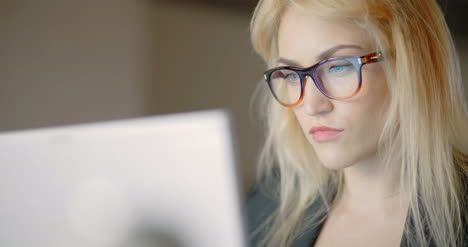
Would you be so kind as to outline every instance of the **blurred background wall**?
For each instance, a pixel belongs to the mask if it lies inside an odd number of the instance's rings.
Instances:
[[[256,0],[188,0],[182,1],[138,0],[0,0],[0,131],[133,117],[216,108],[227,108],[232,111],[236,124],[244,189],[248,188],[254,181],[254,166],[262,132],[255,119],[255,112],[250,112],[249,101],[264,68],[262,61],[254,53],[250,45],[248,25]],[[464,73],[464,78],[468,78],[468,36],[466,12],[468,4],[465,0],[442,1],[458,48]],[[468,99],[468,90],[464,91]]]

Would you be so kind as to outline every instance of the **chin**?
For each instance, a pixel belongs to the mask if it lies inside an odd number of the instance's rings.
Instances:
[[[322,164],[325,165],[323,166],[331,170],[340,170],[345,168],[349,166],[349,165],[344,164],[340,162],[323,162],[322,160]]]
[[[348,161],[349,160],[343,158],[337,159],[339,157],[324,157],[320,155],[319,154],[319,159],[323,165],[325,167],[331,170],[338,170],[343,169],[352,165],[352,163],[346,161]]]
[[[323,165],[325,167],[331,170],[338,170],[347,168],[362,162],[375,158],[377,154],[377,150],[375,150],[366,153],[352,154],[350,156],[350,152],[325,152],[317,153],[319,159]]]

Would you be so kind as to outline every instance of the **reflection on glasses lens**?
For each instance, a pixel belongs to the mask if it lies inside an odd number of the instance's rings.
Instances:
[[[301,80],[299,74],[292,70],[283,69],[285,70],[278,70],[273,72],[270,77],[270,87],[273,93],[277,100],[284,104],[293,104],[298,101],[301,95]]]
[[[355,93],[359,86],[359,77],[358,72],[354,65],[350,61],[346,60],[334,60],[320,65],[316,70],[316,81],[317,83],[324,93],[331,97],[336,98],[345,98],[351,96]]]

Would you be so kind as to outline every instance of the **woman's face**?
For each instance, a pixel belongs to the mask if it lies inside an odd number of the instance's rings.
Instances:
[[[341,101],[328,99],[317,88],[311,78],[307,77],[304,92],[304,98],[300,104],[291,108],[295,115],[306,137],[313,147],[318,157],[325,166],[331,169],[339,169],[351,166],[375,157],[377,150],[378,141],[383,125],[388,91],[381,63],[372,63],[362,66],[362,87],[358,94],[349,99]],[[294,7],[290,7],[284,14],[279,30],[278,37],[279,58],[278,66],[293,65],[300,67],[308,67],[320,62],[318,58],[324,53],[336,48],[336,50],[327,57],[346,56],[361,56],[376,52],[373,42],[366,31],[351,22],[343,20],[332,20],[306,13]],[[318,131],[311,133],[311,129],[320,126],[337,129],[341,131]]]

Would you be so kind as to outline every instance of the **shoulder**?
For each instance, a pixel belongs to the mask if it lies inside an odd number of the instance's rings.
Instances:
[[[280,203],[279,196],[275,196],[275,192],[280,184],[279,180],[274,180],[267,182],[264,180],[252,187],[248,194],[246,204],[247,222],[250,246],[256,246],[265,234],[270,222],[268,222],[269,217],[274,214]],[[310,246],[316,238],[321,225],[322,220],[324,216],[323,203],[319,198],[313,201],[309,207],[304,209],[304,217],[303,222],[300,222],[299,228],[302,229],[294,241],[293,246],[296,247],[303,247]]]
[[[271,216],[275,211],[279,204],[279,199],[275,198],[272,194],[268,193],[276,184],[271,184],[269,185],[263,180],[252,187],[247,196],[246,207],[247,220],[248,232],[251,246],[255,246],[265,232],[263,229],[262,225],[265,224],[269,216]]]

